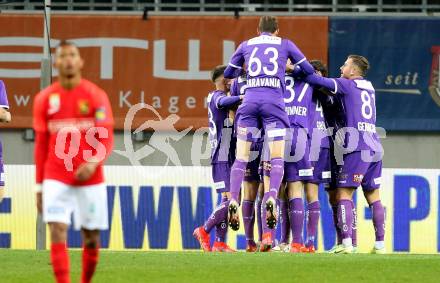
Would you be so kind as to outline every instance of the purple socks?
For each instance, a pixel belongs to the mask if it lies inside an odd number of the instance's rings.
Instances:
[[[295,198],[289,200],[289,207],[290,225],[292,233],[292,238],[293,236],[292,242],[302,244],[303,242],[302,237],[304,221],[304,203],[302,198]]]
[[[353,215],[353,211],[352,213],[353,208],[352,201],[350,200],[343,199],[338,202],[338,224],[339,228],[341,231],[342,239],[342,243],[345,247],[350,246],[352,246],[352,235]]]
[[[338,221],[338,206],[336,205],[337,206],[332,206],[333,218],[335,228],[337,236],[337,243],[338,245],[342,244],[342,236],[340,228],[339,230]]]
[[[385,229],[385,211],[383,206],[380,200],[375,202],[370,205],[372,212],[373,223],[375,230],[376,241],[384,241]]]
[[[204,230],[209,234],[212,229],[212,228],[218,225],[221,225],[222,222],[226,222],[227,218],[229,201],[227,200],[221,203],[213,212],[210,216],[205,222],[203,228],[204,226]]]
[[[254,214],[255,210],[253,201],[245,200],[242,203],[242,214],[243,220],[246,239],[248,245],[255,245],[254,238],[254,225],[255,219]]]
[[[230,184],[231,200],[236,200],[234,201],[239,202],[239,198],[241,187],[242,182],[244,178],[245,172],[247,166],[247,162],[242,160],[236,159],[231,169],[230,178]]]
[[[355,205],[356,204],[352,201],[351,200],[352,208],[353,221],[352,228],[352,245],[355,247],[357,247],[357,211]]]
[[[309,247],[314,246],[314,243],[316,236],[318,228],[319,221],[320,215],[320,206],[319,201],[314,201],[316,202],[309,203],[307,206],[307,236],[306,247]]]
[[[280,188],[284,173],[284,162],[283,158],[272,158],[271,161],[270,182],[269,187],[270,185],[269,193],[268,191],[269,196],[273,197],[275,201],[276,200],[278,195],[279,188]]]
[[[290,226],[288,211],[289,202],[283,200],[279,200],[279,220],[281,232],[280,243],[289,243],[290,227]]]

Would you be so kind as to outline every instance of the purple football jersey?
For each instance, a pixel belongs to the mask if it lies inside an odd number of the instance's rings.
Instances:
[[[295,64],[300,64],[306,73],[313,73],[313,69],[304,56],[294,43],[289,40],[274,36],[268,33],[263,33],[259,36],[242,42],[232,57],[228,67],[224,73],[226,77],[232,77],[236,76],[236,70],[241,69],[243,65],[247,66],[247,89],[258,88],[265,88],[273,92],[282,94],[285,88],[284,83],[284,79],[287,59],[289,59]],[[258,99],[255,94],[255,99]]]
[[[0,82],[0,107],[7,109],[9,109],[9,105],[7,97],[6,89],[3,81],[1,79]],[[1,158],[2,160],[2,145],[0,140],[0,173],[2,176],[3,172],[3,164]],[[0,186],[4,185],[4,184],[3,180],[0,180]]]
[[[9,105],[7,97],[6,89],[3,81],[0,80],[0,107],[7,109],[9,109]]]
[[[319,100],[315,97],[313,97],[312,100],[310,111],[310,119],[311,123],[309,131],[312,135],[314,131],[318,130],[319,131],[323,131],[322,136],[326,136],[327,134],[327,130],[326,123],[324,117],[323,108]],[[329,137],[325,137],[321,139],[321,141],[320,148],[329,148],[330,146],[329,141]]]
[[[309,114],[310,111],[314,110],[312,102],[313,88],[307,83],[303,81],[299,80],[287,75],[285,78],[286,87],[284,94],[285,111],[288,116],[291,128],[301,127],[302,128],[307,129],[309,136],[311,133],[310,129],[311,125],[311,121],[314,119],[314,115]]]
[[[347,127],[344,142],[346,150],[350,151],[371,150],[375,152],[384,152],[375,129],[376,117],[375,91],[370,81],[368,81],[362,78],[351,80],[344,78],[337,78],[329,79],[313,74],[306,77],[306,81],[314,85],[322,86],[328,89],[341,98],[343,107],[345,111],[345,120],[343,124]],[[337,134],[336,139],[339,139]]]
[[[342,97],[342,100],[346,114],[345,116],[346,120],[345,122],[346,127],[356,129],[359,133],[359,141],[354,151],[365,150],[372,150],[376,152],[382,152],[383,150],[376,132],[376,115],[375,94],[375,90],[370,81],[363,79],[350,80],[345,78],[337,78],[333,80],[335,84],[335,88],[334,92]]]
[[[244,95],[247,87],[247,80],[246,75],[242,75],[232,81],[230,89],[230,94],[231,96],[235,96]]]
[[[226,97],[226,94],[222,91],[217,90],[210,93],[207,98],[208,108],[209,132],[209,137],[211,148],[211,163],[213,164],[221,162],[229,162],[229,150],[232,133],[232,124],[229,120],[229,113],[227,108],[219,108],[219,101],[222,97]]]

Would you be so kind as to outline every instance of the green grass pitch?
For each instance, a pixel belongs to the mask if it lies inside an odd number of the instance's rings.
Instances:
[[[120,252],[102,251],[98,268],[93,282],[113,283],[124,282],[132,283],[141,282],[196,282],[210,283],[215,282],[227,283],[238,282],[265,282],[269,283],[294,282],[314,282],[318,283],[327,282],[419,282],[423,283],[432,282],[440,282],[440,255],[409,255],[405,254],[387,255],[375,255],[359,254],[347,255],[305,254],[299,255],[280,253],[262,253],[248,254],[241,252],[234,254],[191,252]],[[0,283],[53,282],[51,267],[49,263],[49,253],[45,251],[0,250]],[[79,282],[81,259],[81,252],[76,250],[70,252],[72,282]]]

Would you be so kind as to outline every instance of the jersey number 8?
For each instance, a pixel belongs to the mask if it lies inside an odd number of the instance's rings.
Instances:
[[[362,115],[365,119],[371,119],[373,115],[373,109],[371,103],[372,102],[371,99],[370,95],[367,91],[363,90],[361,93],[362,107],[361,109]]]

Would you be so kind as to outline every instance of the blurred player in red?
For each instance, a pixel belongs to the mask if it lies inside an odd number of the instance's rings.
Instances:
[[[51,260],[56,282],[61,283],[70,282],[69,273],[69,260],[66,243],[72,212],[74,216],[75,227],[82,230],[83,247],[81,283],[91,282],[98,260],[100,241],[100,230],[108,229],[107,193],[103,173],[103,161],[112,152],[113,138],[113,118],[110,104],[106,93],[97,86],[81,77],[81,70],[84,64],[77,47],[72,43],[63,41],[56,49],[54,66],[59,70],[59,80],[40,92],[35,98],[34,105],[33,124],[36,135],[35,149],[37,206],[38,211],[43,214],[44,221],[49,224],[51,243]]]

